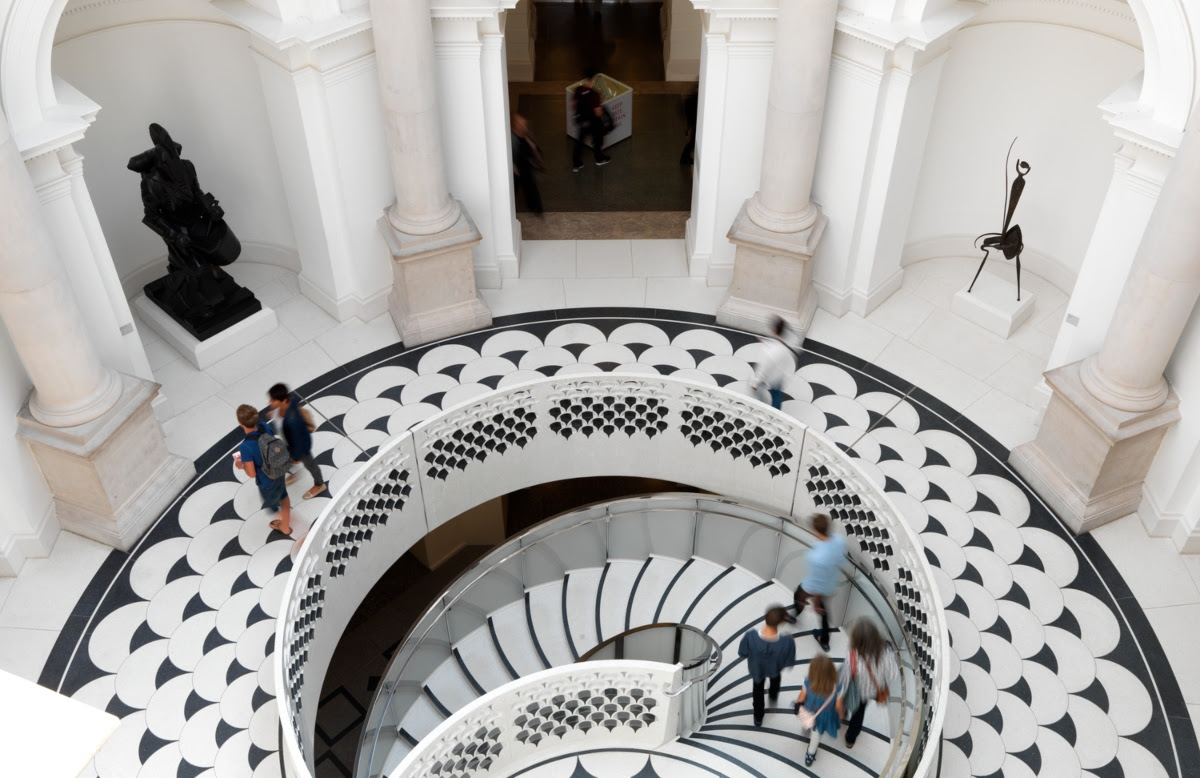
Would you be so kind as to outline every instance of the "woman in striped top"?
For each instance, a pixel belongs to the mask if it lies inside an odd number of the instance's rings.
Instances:
[[[886,703],[890,693],[889,684],[899,675],[894,649],[884,638],[876,624],[867,618],[859,618],[848,625],[849,651],[840,671],[840,694],[838,706],[847,718],[846,745],[848,749],[853,747],[862,727],[867,704],[873,701]]]

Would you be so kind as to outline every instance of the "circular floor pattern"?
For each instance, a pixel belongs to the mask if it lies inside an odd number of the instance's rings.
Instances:
[[[1179,764],[1200,764],[1200,755],[1177,684],[1144,616],[1098,545],[1088,537],[1074,539],[1004,464],[1008,452],[954,411],[920,389],[842,352],[809,342],[788,385],[784,410],[827,434],[862,461],[919,532],[945,601],[952,640],[952,687],[943,740],[942,776],[1183,777]],[[121,717],[120,727],[85,774],[105,778],[272,778],[280,773],[271,663],[274,628],[294,542],[270,531],[256,491],[230,464],[237,435],[230,433],[197,462],[203,472],[128,557],[114,553],[76,609],[43,674],[42,683]],[[759,349],[754,338],[695,315],[597,311],[575,320],[566,312],[520,317],[490,329],[407,351],[397,346],[347,365],[300,389],[324,419],[314,439],[319,462],[335,490],[384,440],[447,406],[529,378],[596,370],[669,374],[744,391]],[[329,500],[297,502],[298,523],[309,524]],[[297,497],[307,486],[306,476],[291,488]]]

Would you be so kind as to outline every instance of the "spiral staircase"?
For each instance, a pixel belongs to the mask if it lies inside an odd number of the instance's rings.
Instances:
[[[704,701],[708,716],[699,730],[657,750],[701,763],[725,776],[816,774],[802,765],[808,737],[801,735],[790,710],[810,660],[819,649],[811,633],[818,620],[809,608],[785,633],[796,641],[798,666],[785,674],[783,691],[760,729],[753,727],[750,706],[751,683],[736,647],[743,632],[760,626],[766,608],[791,601],[792,584],[704,556],[711,547],[737,548],[768,524],[753,509],[686,495],[663,495],[592,507],[554,519],[498,548],[474,566],[430,609],[395,657],[368,720],[378,723],[365,731],[356,774],[362,778],[391,775],[415,746],[455,713],[511,681],[576,662],[591,648],[644,624],[690,624],[718,644],[725,660],[708,681]],[[851,752],[841,743],[822,743],[817,768],[822,776],[875,776],[888,773],[894,751],[890,715],[871,705],[862,737]],[[888,626],[894,640],[899,636],[898,621],[862,569],[854,569],[841,593],[828,604],[835,624],[862,614]],[[804,575],[804,552],[814,538],[791,523],[775,549],[760,543],[761,565],[791,582]],[[602,553],[607,548],[626,554],[645,543],[652,531],[693,543],[694,555],[676,541],[675,553],[652,553],[640,558],[621,558]],[[898,714],[912,691],[911,663],[902,647],[904,670],[893,705]],[[831,655],[838,661],[845,655],[845,637],[837,630],[831,636]],[[912,726],[912,715],[895,717]],[[447,639],[475,625],[455,640]]]

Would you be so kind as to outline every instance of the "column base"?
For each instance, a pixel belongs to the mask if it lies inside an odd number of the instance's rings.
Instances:
[[[491,324],[493,315],[477,294],[472,247],[481,241],[481,236],[464,207],[457,222],[449,229],[433,235],[419,236],[398,232],[384,216],[378,223],[393,260],[394,282],[389,299],[390,311],[404,344],[409,347],[483,328]]]
[[[1082,384],[1079,361],[1045,373],[1046,381],[1053,392],[1036,439],[1013,450],[1008,463],[1025,479],[1075,534],[1082,534],[1136,511],[1142,500],[1142,485],[1166,431],[1180,418],[1178,397],[1172,389],[1161,406],[1151,411],[1132,412],[1115,409],[1095,398]]]
[[[810,326],[817,307],[817,295],[812,283],[812,258],[827,223],[827,218],[820,212],[811,228],[795,233],[778,233],[767,230],[754,223],[747,214],[748,201],[743,206],[728,234],[728,239],[737,246],[729,296],[717,310],[716,319],[719,324],[761,334],[768,334],[771,322],[776,316],[784,318],[803,341]]]
[[[197,474],[191,461],[169,453],[151,404],[160,385],[121,374],[122,392],[115,406],[99,418],[87,424],[64,428],[49,427],[33,418],[26,403],[18,414],[18,435],[26,440],[54,497],[56,515],[62,528],[127,552]]]

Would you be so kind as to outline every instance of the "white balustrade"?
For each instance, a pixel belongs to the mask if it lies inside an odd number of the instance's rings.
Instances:
[[[920,541],[885,494],[878,470],[864,470],[825,436],[753,399],[722,389],[674,379],[608,373],[550,378],[497,391],[442,412],[385,443],[355,477],[339,490],[304,540],[285,588],[285,600],[276,629],[274,666],[284,768],[290,777],[311,778],[318,695],[333,652],[352,614],[381,575],[425,534],[468,509],[506,493],[540,483],[590,476],[640,476],[687,484],[782,515],[803,516],[815,510],[828,511],[858,545],[875,583],[889,593],[916,665],[921,727],[893,764],[910,767],[909,775],[926,776],[935,762],[937,749],[926,742],[941,732],[949,681],[945,668],[950,646],[942,608]]]
[[[676,737],[681,705],[680,698],[670,696],[670,692],[681,685],[682,668],[670,664],[642,661],[597,661],[584,664],[552,668],[517,679],[481,697],[465,711],[442,722],[409,753],[389,778],[424,778],[436,775],[505,775],[532,760],[542,761],[582,749],[630,747],[653,750]]]

